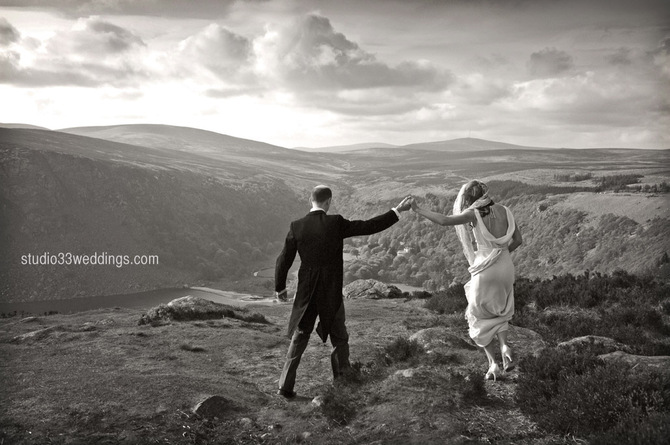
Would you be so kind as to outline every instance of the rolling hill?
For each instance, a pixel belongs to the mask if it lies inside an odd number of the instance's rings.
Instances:
[[[537,149],[472,139],[403,147],[362,149],[344,153],[310,153],[195,129],[157,125],[126,125],[109,127],[83,127],[56,131],[20,128],[0,128],[0,170],[2,174],[0,246],[6,254],[0,260],[0,301],[26,301],[115,294],[194,284],[219,283],[223,286],[252,275],[253,271],[271,264],[281,248],[288,223],[308,210],[307,195],[314,185],[325,182],[335,188],[334,212],[356,219],[386,210],[410,192],[440,211],[448,211],[450,198],[464,181],[473,177],[497,182],[502,203],[511,204],[524,229],[526,243],[516,256],[525,276],[543,276],[559,272],[580,273],[585,267],[606,272],[621,267],[639,271],[651,266],[669,249],[667,195],[633,194],[609,194],[607,199],[595,199],[593,180],[557,185],[554,173],[592,172],[595,177],[631,171],[642,176],[645,183],[659,183],[669,178],[670,152],[646,150],[591,150]],[[361,261],[376,265],[369,272],[386,279],[421,285],[428,280],[440,284],[462,275],[463,262],[448,230],[409,215],[384,234],[352,240],[349,245],[365,253],[349,272],[352,277],[361,271]],[[159,265],[121,267],[65,264],[30,266],[20,264],[23,254],[62,254],[158,255]],[[410,263],[395,262],[388,248],[393,241],[415,247]],[[626,207],[636,214],[626,216]],[[387,246],[383,253],[375,245]]]

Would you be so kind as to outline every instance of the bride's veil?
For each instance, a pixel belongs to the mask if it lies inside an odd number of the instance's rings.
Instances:
[[[465,257],[468,261],[469,265],[473,265],[475,261],[475,251],[473,245],[473,234],[472,234],[468,224],[454,225],[458,237],[461,243]],[[465,208],[464,196],[467,184],[464,184],[461,188],[455,200],[453,207],[453,214],[456,215],[462,213]]]

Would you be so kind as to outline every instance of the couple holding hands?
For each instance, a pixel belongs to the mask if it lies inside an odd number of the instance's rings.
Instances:
[[[476,344],[484,349],[489,363],[486,379],[495,379],[516,365],[507,340],[508,323],[514,312],[514,268],[510,253],[522,243],[521,234],[509,209],[490,200],[487,184],[474,180],[462,186],[454,204],[452,215],[445,215],[421,208],[413,197],[407,197],[396,207],[383,214],[368,220],[348,220],[339,215],[327,215],[332,201],[332,190],[324,185],[318,186],[311,193],[312,210],[304,217],[292,222],[282,251],[276,261],[275,276],[275,289],[278,300],[287,301],[286,283],[289,270],[298,252],[301,260],[296,293],[287,331],[291,341],[279,382],[278,394],[290,399],[296,395],[294,388],[298,366],[318,318],[317,333],[324,344],[329,336],[333,347],[331,362],[334,379],[339,378],[350,369],[348,335],[345,325],[345,313],[342,294],[343,280],[343,240],[348,237],[374,234],[390,227],[398,221],[401,213],[410,210],[437,224],[455,227],[470,267],[471,279],[465,286],[467,301],[466,317],[469,325],[469,334]],[[502,360],[502,369],[495,360],[494,337],[498,339]]]

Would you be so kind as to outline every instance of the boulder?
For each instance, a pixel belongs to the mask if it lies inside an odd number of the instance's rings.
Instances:
[[[44,339],[48,337],[55,332],[64,330],[63,326],[52,326],[45,328],[41,329],[17,336],[13,337],[11,340],[12,343],[22,343],[32,341],[39,341]]]
[[[236,308],[201,298],[192,296],[185,296],[150,309],[142,315],[139,321],[140,325],[146,324],[157,325],[166,323],[173,320],[182,321],[212,319],[220,319],[224,317],[245,319],[235,311],[244,312],[246,310]]]
[[[621,351],[616,351],[607,354],[599,355],[598,357],[607,362],[616,363],[624,363],[633,367],[639,367],[656,370],[670,376],[670,356],[644,356],[634,355]]]
[[[209,396],[197,403],[193,410],[194,413],[202,417],[210,419],[215,418],[224,419],[232,413],[238,411],[237,407],[229,400],[224,397],[214,395],[216,396]]]
[[[415,340],[427,351],[444,348],[453,349],[463,349],[476,350],[477,346],[451,333],[449,329],[445,327],[433,327],[418,331],[409,337],[410,340]]]
[[[389,285],[373,279],[359,279],[345,286],[343,293],[345,298],[353,299],[360,298],[373,299],[398,298],[402,296],[402,292],[397,286]]]
[[[567,341],[558,344],[557,347],[572,350],[579,350],[587,348],[596,348],[602,351],[608,352],[619,351],[624,351],[628,352],[629,348],[625,345],[611,338],[607,337],[591,335],[586,335],[588,336],[577,337]]]
[[[540,334],[530,329],[520,327],[509,324],[508,338],[508,342],[517,357],[521,354],[528,354],[536,356],[539,352],[547,346]]]

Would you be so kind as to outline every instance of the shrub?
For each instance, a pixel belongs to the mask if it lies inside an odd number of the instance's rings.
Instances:
[[[399,337],[384,348],[384,357],[387,365],[396,362],[403,362],[419,356],[425,353],[424,348],[415,340],[410,340],[403,337]]]
[[[609,445],[615,443],[619,445],[666,445],[670,436],[670,413],[664,413],[653,413],[646,418],[639,420],[629,420],[620,423],[611,430],[595,437],[591,442],[592,445]]]
[[[519,377],[516,399],[521,409],[532,417],[543,428],[553,433],[595,437],[624,423],[646,419],[650,412],[668,412],[670,408],[670,379],[658,373],[638,370],[619,364],[607,364],[591,354],[545,348],[537,357],[525,357],[522,362],[522,372]]]
[[[424,305],[424,307],[440,314],[450,314],[455,312],[464,311],[467,305],[467,301],[463,284],[455,284],[445,290],[436,292],[428,299]]]
[[[323,396],[323,403],[321,407],[322,412],[329,421],[341,426],[348,424],[355,416],[357,411],[357,400],[355,396],[355,391],[346,390],[340,385],[327,387]]]

